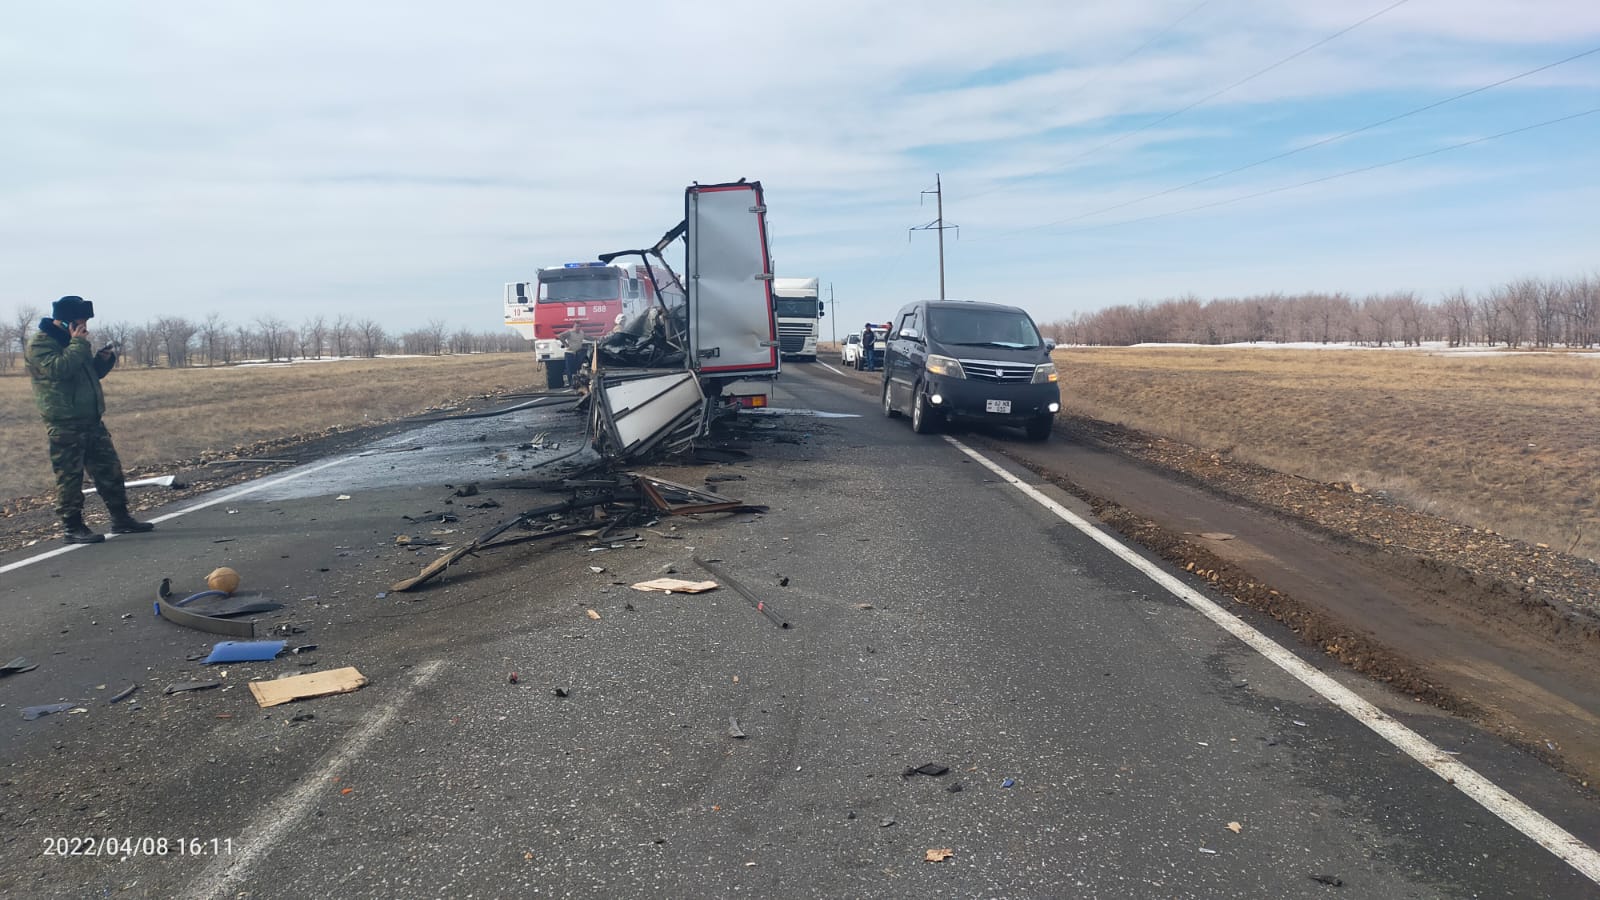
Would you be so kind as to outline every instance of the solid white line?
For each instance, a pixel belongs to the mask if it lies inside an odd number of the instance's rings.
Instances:
[[[367,715],[361,726],[338,747],[313,766],[311,772],[283,798],[262,810],[233,843],[234,853],[216,856],[190,885],[184,896],[194,898],[215,898],[230,894],[291,830],[326,797],[333,779],[342,776],[352,763],[390,724],[406,701],[435,677],[444,666],[444,660],[433,660],[420,665],[410,687]]]
[[[819,360],[817,360],[817,364],[830,371],[842,376],[848,377],[847,373]]]
[[[1107,549],[1253,649],[1526,836],[1538,843],[1595,883],[1600,884],[1600,853],[1526,804],[1322,672],[1114,538],[969,447],[950,437],[944,438],[952,445]]]
[[[149,520],[157,524],[293,480],[351,460],[357,457],[347,456],[328,461],[269,480],[248,483],[240,488]],[[66,545],[14,562],[0,566],[0,575],[91,545]],[[107,534],[108,540],[119,536],[112,534]]]

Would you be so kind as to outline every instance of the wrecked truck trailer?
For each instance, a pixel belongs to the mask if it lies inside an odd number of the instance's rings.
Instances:
[[[662,269],[670,284],[652,286],[656,304],[624,325],[597,346],[591,360],[592,432],[595,449],[608,459],[632,459],[656,452],[681,452],[705,435],[713,418],[729,405],[765,405],[760,386],[776,377],[781,369],[763,191],[760,183],[741,180],[730,184],[692,185],[685,189],[685,218],[649,248],[599,255],[602,263],[629,256],[640,256],[651,279]],[[681,239],[684,244],[681,280],[664,254]]]

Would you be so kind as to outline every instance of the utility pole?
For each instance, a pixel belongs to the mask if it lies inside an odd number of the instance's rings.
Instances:
[[[829,288],[830,292],[829,303],[833,318],[831,327],[833,344],[837,345],[837,316],[836,301],[834,295],[834,284],[830,282]]]
[[[952,228],[956,230],[959,239],[959,225],[945,225],[942,213],[942,183],[941,176],[936,172],[936,188],[932,191],[925,190],[920,193],[924,198],[927,193],[932,193],[936,194],[937,212],[937,218],[932,222],[925,225],[910,228],[908,232],[908,242],[911,236],[909,232],[924,230],[934,230],[938,232],[939,270],[940,289],[939,300],[945,300],[945,285],[944,248],[943,230]]]

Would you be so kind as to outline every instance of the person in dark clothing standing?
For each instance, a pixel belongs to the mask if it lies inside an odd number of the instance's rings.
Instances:
[[[110,345],[93,354],[89,340],[87,322],[94,315],[93,304],[77,296],[64,296],[53,304],[51,317],[41,320],[38,331],[29,342],[25,356],[37,406],[47,429],[49,454],[56,481],[55,511],[63,523],[63,542],[70,544],[102,542],[104,536],[89,529],[83,520],[83,475],[87,470],[110,513],[112,534],[127,534],[153,531],[155,525],[135,520],[128,511],[124,476],[120,461],[102,418],[106,407],[100,382],[114,367],[118,358]]]
[[[873,324],[868,322],[862,333],[863,357],[863,369],[870,371],[877,369],[874,355],[876,347],[876,336]]]

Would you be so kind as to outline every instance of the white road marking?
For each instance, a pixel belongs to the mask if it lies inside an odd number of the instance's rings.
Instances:
[[[264,809],[241,831],[232,854],[216,856],[190,885],[184,896],[194,898],[214,898],[231,895],[257,864],[332,790],[332,779],[342,776],[349,766],[391,723],[407,700],[434,679],[444,666],[444,660],[433,660],[418,666],[417,673],[409,687],[366,716],[363,724],[341,744],[315,765],[307,776],[284,797]]]
[[[828,364],[823,362],[819,359],[815,363],[826,369],[839,375],[848,377],[847,373]]]
[[[288,482],[339,464],[354,460],[354,455],[328,461],[280,476],[273,479],[248,483],[244,486],[150,520],[157,524],[271,487]],[[91,545],[74,544],[62,546],[0,567],[1,575]],[[108,541],[119,536],[112,534],[106,534]]]
[[[741,415],[770,415],[774,416],[789,415],[806,416],[824,418],[860,418],[860,414],[829,412],[810,409],[764,407],[739,410]]]
[[[1203,595],[984,456],[951,437],[945,438],[950,444],[1107,549],[1292,676],[1526,836],[1547,849],[1596,884],[1600,884],[1600,853],[1514,796],[1317,669]]]

